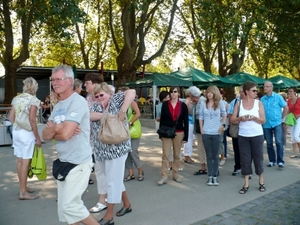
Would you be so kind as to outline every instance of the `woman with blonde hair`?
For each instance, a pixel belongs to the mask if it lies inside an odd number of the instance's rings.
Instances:
[[[212,85],[207,88],[206,95],[206,101],[201,102],[199,112],[200,130],[202,137],[203,142],[205,149],[207,160],[207,169],[209,177],[207,183],[208,186],[218,186],[219,184],[217,178],[219,167],[219,155],[221,143],[221,136],[224,131],[226,120],[226,112],[225,105],[221,103],[221,95],[219,90],[217,86]],[[220,114],[223,120],[220,122]]]
[[[36,98],[36,93],[38,88],[38,84],[34,78],[28,76],[23,82],[23,93],[15,97],[12,101],[12,106],[9,118],[10,121],[13,125],[13,141],[14,153],[17,157],[17,172],[19,180],[20,191],[19,192],[19,200],[31,200],[36,199],[40,196],[36,195],[31,195],[28,193],[32,193],[35,191],[32,189],[27,187],[27,178],[29,167],[32,157],[35,145],[41,148],[41,139],[39,135],[37,125],[37,121],[40,105],[40,100]],[[31,130],[26,130],[15,123],[15,120],[19,113],[20,113],[29,108],[28,120],[30,121]]]
[[[127,141],[117,144],[105,144],[100,141],[95,147],[95,156],[106,178],[105,187],[107,194],[107,210],[104,216],[99,222],[100,225],[106,225],[113,224],[113,217],[114,205],[123,201],[123,208],[117,212],[116,216],[122,216],[132,211],[131,204],[127,196],[123,180],[124,176],[125,164],[128,154],[131,150],[131,142],[129,138]],[[118,92],[114,95],[106,82],[99,84],[95,84],[94,91],[94,96],[98,103],[101,109],[97,112],[91,113],[91,120],[101,119],[103,112],[107,111],[108,113],[118,115],[121,121],[126,120],[126,114],[127,110],[133,101],[136,93],[134,89],[130,89],[123,92]],[[98,134],[99,130],[94,133],[94,141]]]

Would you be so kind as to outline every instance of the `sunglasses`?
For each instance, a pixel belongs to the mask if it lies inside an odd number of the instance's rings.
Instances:
[[[257,90],[251,90],[249,91],[256,92],[257,92]]]
[[[103,97],[105,95],[103,94],[98,94],[100,95],[95,95],[95,98]]]
[[[172,91],[169,93],[177,93],[179,91]]]

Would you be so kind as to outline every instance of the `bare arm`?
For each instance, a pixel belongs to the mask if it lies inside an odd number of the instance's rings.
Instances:
[[[15,120],[15,110],[13,105],[12,107],[8,118],[11,123],[13,124]]]
[[[79,125],[75,122],[67,121],[64,122],[59,124],[55,124],[51,121],[50,120],[47,124],[46,128],[43,131],[43,137],[45,140],[49,140],[54,139],[60,141],[65,141],[71,139],[77,131],[77,129]]]
[[[136,102],[134,100],[131,104],[131,106],[134,112],[135,112],[134,116],[131,121],[128,122],[134,123],[141,115],[140,111]]]
[[[36,140],[36,144],[39,148],[41,145],[41,141],[38,131],[37,127],[36,118],[37,110],[38,110],[37,106],[30,105],[32,106],[30,106],[29,115],[29,121]]]
[[[123,104],[120,110],[118,115],[119,115],[120,120],[122,120],[126,119],[126,115],[125,115],[127,110],[133,101],[135,97],[136,93],[137,92],[133,89],[130,89],[125,91],[125,96]]]

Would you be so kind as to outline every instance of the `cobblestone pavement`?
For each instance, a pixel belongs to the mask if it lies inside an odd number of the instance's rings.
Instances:
[[[212,224],[225,225],[300,225],[300,181],[295,183],[266,195],[251,201],[238,207],[232,209],[192,224],[193,225],[208,225]],[[251,185],[249,189],[251,189]]]

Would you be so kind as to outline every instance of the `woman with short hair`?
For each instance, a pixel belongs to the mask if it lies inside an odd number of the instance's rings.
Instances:
[[[13,98],[12,102],[12,106],[9,118],[10,121],[13,125],[13,141],[14,153],[17,157],[17,174],[18,174],[20,190],[19,191],[19,200],[30,200],[37,199],[40,195],[29,195],[35,191],[27,186],[27,179],[29,168],[33,153],[35,145],[41,148],[41,139],[37,127],[39,110],[40,108],[40,100],[36,97],[36,93],[38,88],[38,84],[34,78],[28,76],[23,82],[23,93]],[[15,123],[15,120],[19,113],[21,113],[29,107],[28,119],[30,123],[32,130],[30,131],[26,130]]]
[[[99,222],[100,225],[108,225],[113,223],[113,217],[114,205],[123,201],[123,208],[117,212],[116,216],[122,216],[132,211],[131,204],[127,196],[123,181],[125,168],[125,162],[130,151],[131,153],[131,143],[130,138],[127,141],[116,144],[106,144],[99,141],[99,144],[95,146],[95,150],[96,162],[97,160],[106,178],[105,189],[107,192],[107,210],[104,216]],[[112,95],[112,92],[107,83],[104,82],[100,84],[95,84],[94,91],[94,96],[102,110],[93,110],[98,112],[91,113],[91,119],[101,118],[103,114],[99,111],[103,112],[107,111],[108,113],[118,115],[121,120],[126,119],[126,114],[127,110],[133,101],[136,93],[134,89],[130,89],[123,92],[118,92]],[[93,135],[98,135],[99,131]]]
[[[264,124],[266,120],[263,105],[260,101],[256,99],[257,95],[257,86],[254,82],[248,81],[243,84],[243,89],[245,96],[241,101],[236,104],[234,108],[234,111],[230,119],[232,124],[239,124],[238,139],[238,143],[240,152],[241,170],[242,175],[244,175],[244,184],[242,188],[239,192],[240,194],[244,194],[248,191],[249,187],[249,178],[252,173],[252,161],[254,162],[255,172],[259,177],[259,191],[263,192],[266,190],[263,177],[263,146],[264,140],[262,124]]]

